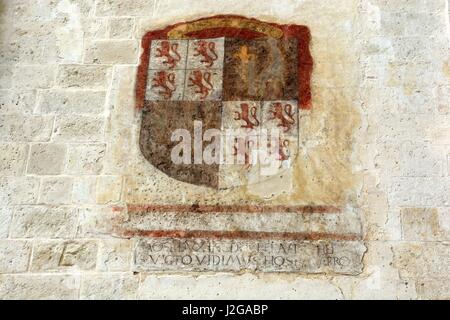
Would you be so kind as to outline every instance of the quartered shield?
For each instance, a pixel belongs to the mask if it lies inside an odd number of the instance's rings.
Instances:
[[[143,38],[144,51],[138,77],[137,101],[142,110],[142,118],[139,141],[142,154],[154,166],[172,178],[192,184],[206,186],[217,189],[225,189],[247,184],[263,183],[267,179],[291,170],[298,151],[299,139],[299,110],[309,108],[309,80],[312,61],[307,50],[302,49],[309,44],[309,33],[300,26],[283,26],[259,22],[253,19],[226,16],[203,19],[150,32]],[[185,161],[181,164],[173,161],[174,148],[180,149],[181,139],[174,139],[174,134],[181,129],[189,133],[190,141],[183,141],[186,147],[182,153]],[[220,133],[220,137],[214,136],[215,149],[211,152],[212,139],[208,139],[206,132]],[[208,154],[216,157],[214,162],[204,160]]]

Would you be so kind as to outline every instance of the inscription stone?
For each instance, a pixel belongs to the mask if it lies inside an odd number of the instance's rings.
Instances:
[[[138,240],[134,260],[134,271],[156,271],[160,270],[171,271],[241,271],[245,270],[269,272],[278,272],[331,273],[355,275],[362,272],[362,257],[366,249],[362,243],[357,241],[289,241],[267,240],[235,240],[219,239],[221,240],[169,238],[153,239],[144,238]]]

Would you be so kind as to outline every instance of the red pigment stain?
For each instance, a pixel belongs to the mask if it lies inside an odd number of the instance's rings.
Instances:
[[[338,213],[342,211],[341,207],[329,206],[298,206],[276,205],[199,205],[201,204],[183,205],[178,204],[170,205],[148,204],[150,205],[127,205],[128,213],[157,212],[191,213],[269,213],[296,213],[301,214],[324,213]]]
[[[243,231],[217,231],[195,230],[183,231],[185,230],[119,230],[118,232],[127,238],[136,237],[161,238],[194,238],[217,239],[221,240],[226,239],[234,240],[232,239],[267,240],[284,240],[301,241],[308,240],[312,241],[323,240],[348,241],[355,241],[362,240],[361,235],[355,234],[338,234],[314,232],[305,233],[291,232],[265,232]]]

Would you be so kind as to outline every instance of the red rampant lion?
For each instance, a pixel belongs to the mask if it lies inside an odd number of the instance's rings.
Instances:
[[[165,61],[163,61],[163,64],[168,65],[169,69],[173,69],[181,59],[181,57],[179,53],[178,52],[178,43],[172,43],[172,44],[168,41],[161,41],[160,44],[159,48],[156,48],[156,54],[155,56],[159,58],[165,58]]]
[[[195,92],[195,93],[200,94],[200,98],[203,100],[204,99],[208,96],[210,92],[213,88],[211,81],[212,76],[210,72],[206,71],[203,74],[201,70],[194,70],[189,77],[190,84],[189,82],[188,86],[192,87],[192,86],[196,87]]]
[[[273,120],[275,119],[279,120],[278,127],[283,127],[284,132],[288,132],[295,123],[295,121],[294,117],[295,113],[292,108],[292,105],[288,104],[283,105],[281,102],[277,102],[272,104],[272,108],[274,108],[269,112],[273,115],[272,116],[269,120]]]
[[[158,92],[159,95],[161,95],[167,100],[171,99],[173,93],[176,89],[175,78],[176,77],[175,73],[171,72],[162,71],[158,71],[154,76],[152,80],[152,88],[162,88]]]
[[[214,61],[218,59],[218,56],[216,52],[215,44],[214,42],[210,42],[203,40],[199,40],[195,49],[196,53],[195,52],[194,56],[202,56],[201,60],[199,60],[207,66],[205,67],[211,67],[214,63]]]
[[[245,124],[240,126],[243,128],[250,129],[254,129],[255,126],[259,126],[260,123],[257,117],[257,107],[254,106],[250,108],[248,104],[246,103],[241,103],[240,107],[242,111],[234,111],[235,115],[234,120],[238,121],[239,120],[245,121]],[[250,115],[253,119],[253,122],[250,118]]]

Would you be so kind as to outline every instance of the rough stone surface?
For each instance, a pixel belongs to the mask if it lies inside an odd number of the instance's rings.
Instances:
[[[31,204],[36,203],[38,197],[39,187],[39,179],[34,177],[26,177],[22,176],[20,177],[0,177],[0,202],[4,205]]]
[[[130,0],[77,0],[39,1],[3,0],[0,11],[0,299],[216,299],[450,299],[450,56],[449,4],[447,0],[303,0],[238,1]],[[340,208],[326,213],[252,212],[252,208],[205,214],[203,205],[234,204],[245,195],[244,204],[263,198],[283,205],[292,200],[283,194],[292,190],[284,179],[274,179],[259,187],[216,191],[173,180],[150,164],[142,154],[139,143],[142,114],[135,106],[140,58],[144,51],[141,40],[147,31],[161,29],[172,24],[220,14],[236,14],[274,23],[306,25],[311,33],[310,51],[313,59],[311,109],[298,112],[298,162],[292,182],[301,182],[294,200],[307,206],[317,204]],[[200,246],[186,247],[178,255],[168,249],[184,230],[227,231],[298,233],[313,239],[220,239],[213,249],[222,253],[201,252]],[[251,64],[256,50],[270,56],[270,41],[264,45],[247,41],[249,50],[231,58],[226,79],[227,95],[245,96],[245,74],[239,71],[238,56]],[[259,243],[259,259],[267,258],[275,264],[260,265],[258,258],[243,266],[243,259],[222,260],[233,255],[224,251],[231,242],[242,252]],[[288,244],[297,243],[303,250],[296,254],[281,252],[281,258],[273,258],[275,250],[270,241]],[[176,122],[167,122],[168,111],[159,115],[161,133]],[[186,205],[161,212],[161,207],[148,208],[140,205]],[[210,257],[208,267],[187,263],[206,257]],[[297,269],[286,268],[287,258],[297,258]],[[186,64],[197,66],[192,51]],[[255,77],[260,85],[264,83],[264,72]],[[323,240],[323,236],[353,239]],[[345,257],[351,257],[354,263],[345,266]],[[336,247],[313,245],[334,242]],[[196,96],[190,86],[185,96]],[[286,49],[280,56],[291,58]],[[180,115],[172,111],[171,116],[177,120]],[[170,236],[162,238],[160,228]],[[284,93],[294,92],[291,86]]]
[[[122,177],[118,176],[99,176],[97,182],[97,204],[108,204],[117,203],[120,201],[122,189]]]
[[[56,208],[41,206],[23,206],[14,208],[14,213],[10,228],[10,234],[11,238],[71,238],[76,235],[78,223],[78,218],[75,209],[68,207],[60,207]]]
[[[55,141],[68,142],[99,142],[103,140],[104,119],[100,117],[90,116],[61,116],[56,119],[54,133],[54,137]]]
[[[99,262],[98,269],[104,271],[129,271],[131,267],[132,249],[133,245],[131,240],[125,239],[105,239],[100,242],[99,247]]]
[[[273,275],[271,275],[261,278],[255,275],[247,274],[242,275],[223,275],[218,279],[214,276],[200,276],[195,278],[187,276],[171,275],[145,276],[139,290],[139,298],[144,299],[178,299],[182,298],[195,299],[200,299],[208,297],[216,299],[244,299],[248,294],[242,289],[244,283],[250,286],[254,289],[252,296],[256,299],[312,299],[312,292],[314,292],[314,297],[318,299],[343,299],[342,295],[338,287],[325,280],[317,279],[305,279],[287,276],[280,279]],[[168,284],[175,286],[178,290],[172,290],[168,289]],[[271,290],[267,290],[267,286],[271,286]],[[219,279],[220,285],[216,285]]]
[[[100,174],[103,168],[103,164],[104,160],[106,146],[103,144],[97,144],[87,145],[82,144],[78,145],[72,145],[68,152],[68,157],[66,169],[66,173],[76,175],[96,175]]]
[[[12,115],[0,115],[0,137],[1,141],[10,142],[46,142],[50,139],[54,118],[51,116],[28,116],[20,114],[14,114]]]
[[[87,241],[75,240],[73,241],[56,241],[36,242],[33,249],[33,254],[31,264],[31,270],[39,272],[78,270],[91,270],[95,269],[97,261],[97,243],[93,241]]]
[[[57,204],[71,204],[72,195],[73,179],[66,177],[55,177],[53,178],[44,178],[41,185],[39,199],[39,203],[44,204],[56,205]]]
[[[0,275],[0,297],[3,299],[25,299],[30,300],[43,299],[47,300],[74,299],[78,297],[80,283],[78,276],[70,275],[54,275],[24,274],[19,275]]]
[[[137,297],[137,290],[139,286],[139,277],[127,274],[116,274],[110,275],[104,274],[102,275],[87,275],[82,278],[82,288],[80,293],[81,299],[106,300],[135,300]]]
[[[10,208],[5,207],[0,209],[0,237],[3,238],[7,238],[9,234],[9,226],[11,221],[12,215],[12,211],[14,211]]]
[[[101,40],[92,42],[86,49],[85,58],[85,63],[100,64],[137,64],[138,46],[138,42],[131,40],[116,40],[112,41]]]
[[[103,112],[104,108],[105,91],[98,91],[58,90],[56,91],[46,91],[42,93],[38,107],[39,112],[46,114],[98,114]]]
[[[57,76],[57,81],[59,86],[66,88],[75,88],[98,89],[106,89],[108,85],[108,81],[110,77],[111,73],[111,67],[106,66],[92,65],[60,65]]]
[[[0,175],[20,175],[24,172],[26,165],[28,150],[28,146],[25,144],[21,145],[17,144],[0,144]]]
[[[22,241],[6,240],[0,240],[0,255],[2,258],[0,262],[0,273],[19,273],[27,271],[29,263],[31,251],[31,246],[29,242]]]
[[[42,175],[57,175],[62,173],[64,168],[66,156],[66,145],[60,144],[35,144],[31,146],[30,154],[29,165],[27,169],[27,173],[31,174]]]
[[[110,22],[110,37],[114,39],[129,39],[133,37],[134,28],[135,24],[135,19],[131,18],[121,18],[119,19],[111,19]]]

